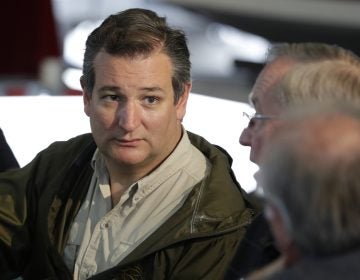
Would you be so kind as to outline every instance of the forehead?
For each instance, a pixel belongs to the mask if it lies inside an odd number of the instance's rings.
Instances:
[[[94,66],[98,66],[104,63],[115,63],[119,61],[125,62],[130,65],[135,65],[140,62],[149,64],[150,63],[156,61],[155,63],[159,63],[158,62],[167,64],[167,67],[172,66],[172,62],[169,56],[159,48],[152,51],[148,53],[143,54],[141,53],[132,55],[128,55],[124,54],[125,55],[113,54],[109,53],[104,50],[100,50],[96,55],[94,59]]]
[[[261,112],[266,112],[274,114],[279,110],[279,100],[275,94],[275,90],[278,83],[284,76],[287,73],[292,69],[296,62],[289,58],[279,58],[267,64],[260,73],[253,87],[252,92],[249,97],[250,98],[250,102],[254,105],[255,109]]]
[[[104,51],[97,53],[94,62],[95,82],[99,80],[109,80],[113,82],[130,78],[132,79],[148,81],[165,80],[171,80],[172,70],[172,64],[169,56],[164,53],[159,51],[155,51],[147,55],[127,56],[119,56],[110,54]]]

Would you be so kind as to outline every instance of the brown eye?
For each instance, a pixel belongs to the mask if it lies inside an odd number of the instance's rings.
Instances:
[[[158,103],[159,99],[158,97],[154,96],[147,96],[145,99],[146,104],[152,105]]]

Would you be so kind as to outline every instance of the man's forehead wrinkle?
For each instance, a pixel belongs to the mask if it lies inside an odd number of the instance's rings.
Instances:
[[[274,90],[279,83],[288,72],[294,67],[297,62],[288,58],[278,58],[267,65],[261,72],[255,84],[253,89],[254,97],[260,95],[266,94]]]
[[[253,93],[251,97],[251,102],[255,109],[260,110],[258,111],[263,111],[264,108],[261,108],[265,105],[260,104],[264,102],[259,102],[259,100],[262,100],[265,95],[271,94],[272,90],[277,84],[281,77],[279,75],[276,71],[272,71],[275,69],[267,68],[260,74],[260,75],[254,86],[253,91]]]
[[[266,92],[270,90],[277,82],[280,78],[275,72],[270,69],[266,69],[260,76],[255,85],[254,90],[253,88],[254,93],[258,93],[256,95],[265,93]]]

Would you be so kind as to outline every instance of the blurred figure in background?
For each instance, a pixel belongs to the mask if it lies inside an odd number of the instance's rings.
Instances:
[[[265,202],[265,215],[270,225],[278,247],[284,259],[284,268],[271,274],[260,277],[251,277],[247,279],[310,279],[359,279],[360,273],[359,261],[360,257],[360,172],[360,107],[351,107],[347,105],[339,105],[330,107],[317,106],[310,110],[302,110],[294,116],[286,116],[289,120],[277,129],[269,143],[265,147],[258,178]]]
[[[296,67],[303,64],[325,61],[341,61],[353,69],[359,67],[360,63],[360,59],[356,55],[349,51],[338,46],[319,43],[296,43],[290,44],[284,43],[275,45],[269,50],[267,63],[257,79],[249,96],[250,103],[255,108],[255,115],[251,117],[248,127],[244,129],[239,140],[241,145],[247,146],[251,147],[250,160],[256,163],[258,163],[263,145],[267,140],[267,135],[271,135],[271,130],[275,127],[278,122],[277,116],[281,115],[282,112],[287,109],[292,100],[297,99],[297,92],[292,91],[292,97],[286,96],[287,92],[277,91],[278,86],[284,76]],[[314,86],[323,87],[314,77],[314,83],[309,86]],[[326,100],[326,94],[320,97],[321,100]],[[317,94],[309,91],[308,95]],[[342,75],[337,78],[342,80]],[[327,79],[326,74],[323,79]]]
[[[0,58],[2,62],[0,65],[0,77],[18,79],[38,79],[41,65],[47,58],[61,58],[60,44],[57,33],[57,29],[52,6],[52,0],[41,0],[31,3],[26,1],[22,3],[20,7],[18,2],[7,0],[3,0],[2,15],[0,19],[0,30],[2,35],[2,39],[8,43],[1,46]],[[16,14],[16,20],[13,18]]]
[[[1,128],[0,129],[0,172],[2,172],[10,169],[19,168],[19,165],[13,153],[11,148],[8,144],[6,140],[5,136]]]
[[[240,144],[251,147],[250,160],[258,164],[262,153],[262,149],[271,138],[276,127],[283,123],[281,115],[294,105],[306,102],[310,98],[324,103],[333,99],[354,101],[359,99],[360,60],[355,54],[338,46],[319,43],[296,43],[290,44],[284,43],[273,46],[269,51],[267,63],[256,80],[249,98],[250,102],[254,107],[256,113],[249,117],[249,123],[242,133],[239,140]],[[260,213],[249,228],[245,237],[238,250],[228,271],[226,279],[238,279],[250,272],[242,269],[249,267],[243,264],[249,261],[261,267],[275,259],[278,255],[276,248],[274,248],[272,235],[262,213]],[[282,258],[273,266],[282,266]],[[261,205],[260,201],[254,196],[254,203]],[[287,82],[282,81],[288,75]],[[287,84],[280,90],[283,83]],[[253,252],[251,254],[244,252]]]
[[[1,45],[0,60],[0,85],[2,85],[0,95],[38,95],[40,90],[53,95],[61,94],[63,87],[59,70],[62,68],[62,57],[61,43],[58,36],[58,27],[54,17],[52,0],[39,0],[32,3],[24,0],[20,6],[19,1],[4,0],[1,11],[0,24],[0,31],[3,41],[8,43]]]

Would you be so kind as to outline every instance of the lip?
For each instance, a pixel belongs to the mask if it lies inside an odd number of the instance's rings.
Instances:
[[[116,144],[123,147],[134,147],[138,146],[141,140],[139,139],[129,139],[131,140],[123,139],[115,139]]]

